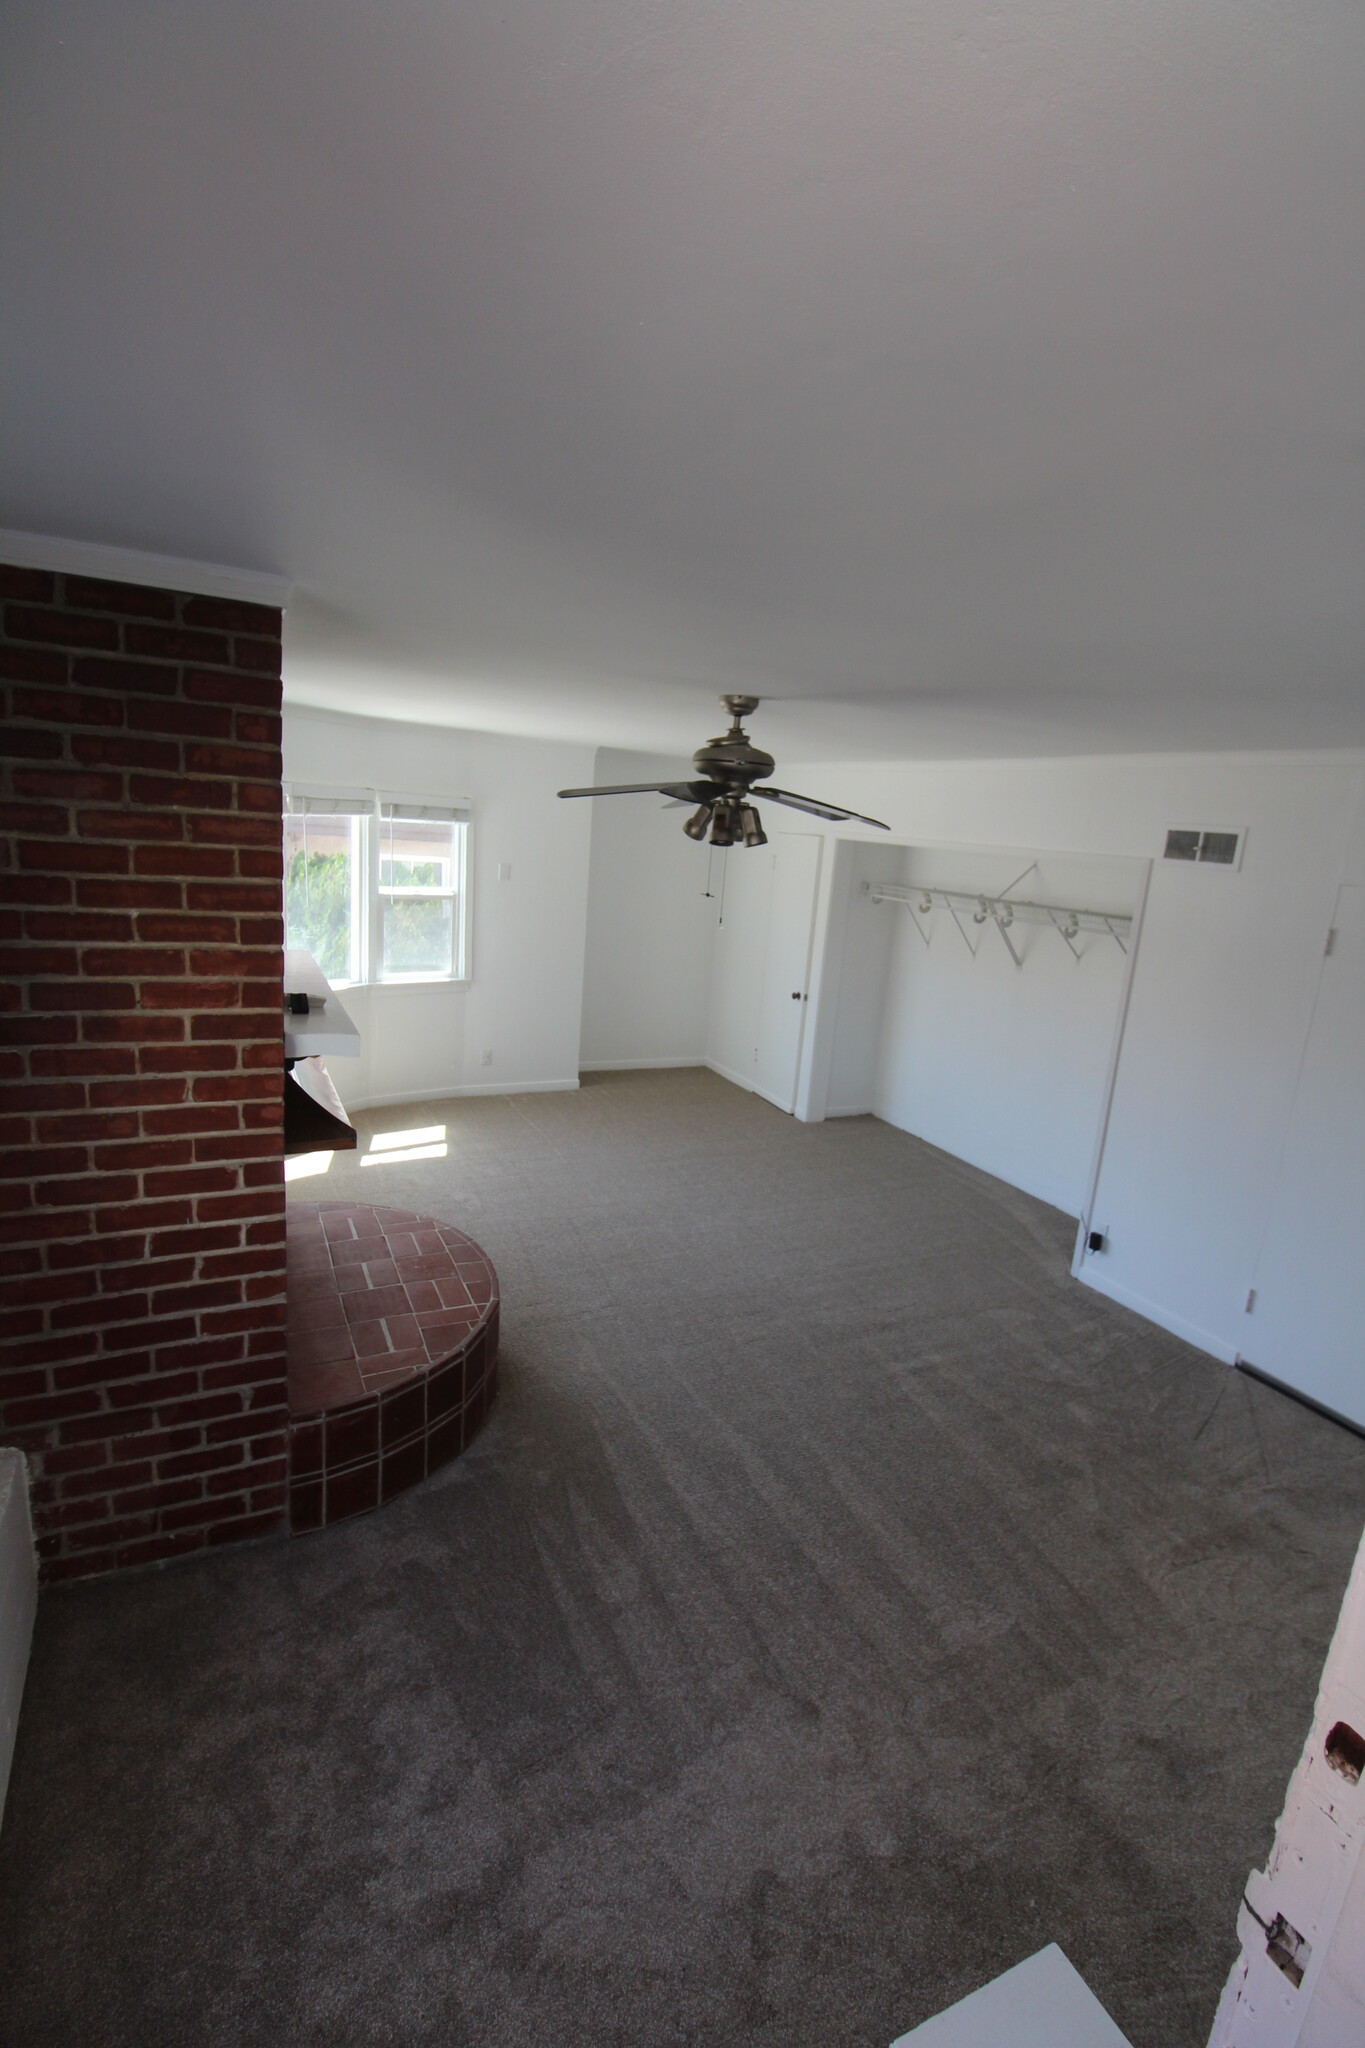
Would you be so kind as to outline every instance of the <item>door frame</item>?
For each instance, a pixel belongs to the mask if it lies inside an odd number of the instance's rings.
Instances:
[[[1129,1012],[1132,989],[1140,951],[1154,865],[1150,858],[1142,862],[1130,936],[1129,950],[1121,987],[1096,1130],[1093,1153],[1078,1224],[1070,1272],[1073,1278],[1080,1278],[1086,1261],[1092,1256],[1088,1244],[1109,1131],[1112,1109]]]

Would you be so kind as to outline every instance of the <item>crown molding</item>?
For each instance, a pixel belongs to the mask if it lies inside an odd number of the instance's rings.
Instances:
[[[257,603],[283,609],[294,586],[288,578],[269,573],[119,547],[0,528],[0,561],[12,565]]]

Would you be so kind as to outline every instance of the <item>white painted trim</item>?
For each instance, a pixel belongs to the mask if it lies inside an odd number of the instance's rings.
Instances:
[[[628,1059],[615,1059],[595,1061],[579,1061],[579,1073],[649,1070],[665,1070],[677,1068],[700,1068],[711,1064],[704,1055],[690,1056],[663,1056]]]
[[[1079,1218],[1071,1269],[1073,1277],[1080,1277],[1083,1264],[1088,1257],[1087,1244],[1098,1191],[1143,929],[1154,863],[1149,860],[1143,866],[1133,911],[1129,942],[1085,1193]]]
[[[4,1804],[37,1603],[37,1584],[29,1506],[26,1460],[17,1449],[0,1449],[0,1813]]]
[[[804,999],[801,1005],[795,1071],[790,1101],[782,1102],[771,1096],[764,1097],[802,1121],[819,1121],[811,1113],[815,1071],[818,1057],[817,1034],[811,1021],[818,1010],[836,858],[832,851],[826,858],[827,846],[837,847],[838,842],[819,831],[812,833],[787,833],[788,837],[814,838],[816,842],[816,864],[803,972],[799,983]]]
[[[783,1100],[758,1087],[754,1081],[708,1057],[703,1064],[718,1076],[788,1115],[794,1114],[791,1102]]]
[[[1235,1365],[1237,1358],[1236,1347],[1203,1328],[1174,1315],[1160,1305],[1099,1274],[1096,1268],[1096,1255],[1089,1255],[1073,1277],[1108,1298],[1131,1309],[1144,1318],[1230,1366]]]
[[[198,561],[115,546],[11,530],[0,530],[0,561],[12,565],[256,603],[283,610],[293,587],[291,579],[272,573]]]
[[[817,896],[815,941],[809,990],[810,1002],[809,1055],[797,1101],[797,1120],[815,1123],[834,1113],[828,1107],[843,987],[857,842],[835,837],[831,859],[823,864]]]
[[[397,1106],[415,1102],[437,1102],[456,1098],[512,1095],[530,1093],[576,1091],[580,1085],[578,1077],[569,1078],[505,1083],[465,1084],[349,1098],[345,1105],[348,1111]]]
[[[757,1092],[752,1080],[708,1057],[704,1063],[708,1068],[722,1078],[746,1092]]]

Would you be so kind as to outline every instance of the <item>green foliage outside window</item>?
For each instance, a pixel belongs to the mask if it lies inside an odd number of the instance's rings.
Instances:
[[[419,862],[386,859],[380,862],[380,882],[383,887],[417,887],[440,888],[449,886],[447,864],[438,860]]]
[[[348,981],[351,973],[351,885],[349,852],[305,853],[301,848],[290,858],[286,878],[286,925],[288,946],[310,952],[328,981]]]
[[[384,968],[387,975],[420,974],[450,975],[453,970],[454,913],[451,899],[388,899],[382,905]]]

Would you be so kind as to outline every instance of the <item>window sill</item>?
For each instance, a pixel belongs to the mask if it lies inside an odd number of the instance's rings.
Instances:
[[[427,976],[413,976],[372,981],[354,981],[335,979],[329,980],[329,988],[336,993],[356,993],[371,989],[420,988],[444,987],[459,991],[468,990],[472,985],[471,977]]]

